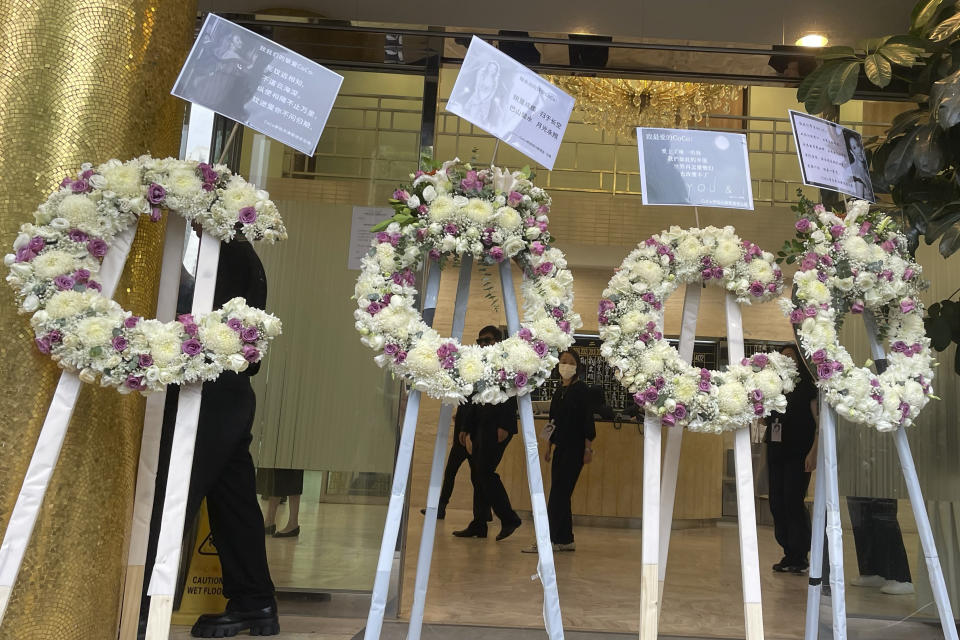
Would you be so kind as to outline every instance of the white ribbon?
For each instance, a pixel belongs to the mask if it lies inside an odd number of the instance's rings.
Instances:
[[[156,559],[148,590],[151,600],[146,636],[147,640],[166,639],[169,634],[171,607],[181,552],[185,518],[202,394],[202,383],[181,385],[160,529]],[[210,235],[203,235],[200,244],[192,310],[192,314],[208,313],[212,310],[219,258],[220,241]]]
[[[846,640],[846,615],[842,536],[842,527],[839,509],[838,474],[836,442],[836,412],[826,401],[825,393],[820,391],[820,440],[823,451],[823,466],[820,471],[824,478],[825,490],[826,535],[829,554],[830,579],[833,622],[833,632],[835,640]]]
[[[382,630],[396,545],[402,520],[406,489],[408,482],[413,451],[420,399],[420,392],[412,389],[408,395],[394,472],[391,492],[371,598],[371,603],[364,635],[365,640],[378,640]],[[432,324],[439,291],[440,279],[440,267],[433,264],[429,270],[424,300],[424,319],[428,325]]]
[[[13,586],[17,577],[53,472],[58,460],[69,424],[82,384],[75,373],[63,372],[50,405],[0,547],[0,622],[2,622]],[[127,259],[137,228],[138,219],[127,228],[117,235],[101,265],[98,278],[102,286],[102,296],[112,298]]]
[[[824,448],[822,442],[818,448],[817,461],[818,472],[814,491],[814,500],[812,524],[812,535],[808,579],[807,603],[804,640],[817,640],[819,632],[820,599],[822,588],[822,574],[824,539],[826,511],[825,496],[825,482],[823,478],[823,471],[825,467]]]
[[[551,540],[542,478],[540,469],[538,445],[535,431],[531,397],[528,392],[518,398],[521,427],[526,456],[527,474],[539,561],[537,572],[544,591],[543,617],[548,637],[552,640],[562,640],[564,636]],[[512,279],[510,260],[504,260],[500,265],[500,276],[509,335],[515,335],[519,329],[519,320],[516,296]]]
[[[426,597],[434,544],[440,493],[443,481],[443,475],[450,424],[454,407],[450,404],[442,404],[440,412],[428,491],[426,511],[420,543],[415,580],[414,598],[410,616],[407,640],[419,640],[421,636]],[[455,304],[451,336],[458,340],[462,337],[469,294],[473,258],[465,255],[461,260],[461,265]]]

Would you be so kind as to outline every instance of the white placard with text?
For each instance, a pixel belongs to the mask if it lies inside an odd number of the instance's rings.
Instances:
[[[171,93],[192,103],[199,104],[308,155],[313,155],[343,80],[342,76],[260,35],[213,14],[209,14],[180,73]]]
[[[526,67],[474,35],[445,109],[461,117],[498,138],[548,169],[553,168],[574,104],[573,98]]]
[[[375,235],[371,230],[373,226],[393,216],[395,212],[392,207],[353,206],[348,261],[347,269],[352,270],[361,270],[361,259],[370,251],[372,240]]]
[[[790,110],[790,117],[804,184],[835,191],[875,203],[875,197],[860,133],[827,120],[804,113]]]

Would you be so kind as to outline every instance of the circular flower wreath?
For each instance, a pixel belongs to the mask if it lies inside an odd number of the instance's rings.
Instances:
[[[796,227],[802,248],[792,301],[784,300],[784,309],[794,326],[802,347],[814,366],[818,386],[826,391],[827,401],[845,418],[886,432],[910,425],[932,396],[933,366],[934,359],[925,333],[920,292],[927,284],[920,279],[921,268],[908,254],[906,238],[897,231],[894,221],[880,211],[870,211],[869,202],[852,201],[846,214],[837,215],[802,198]],[[846,313],[859,314],[871,311],[876,320],[880,339],[886,338],[890,346],[887,369],[880,374],[856,365],[846,348],[839,343],[838,330]]]
[[[355,289],[357,330],[362,334],[362,342],[379,353],[374,361],[411,381],[415,388],[445,402],[462,402],[473,393],[476,402],[495,404],[529,392],[542,383],[556,365],[559,353],[573,343],[573,331],[581,326],[580,316],[573,311],[573,278],[562,252],[551,247],[547,223],[551,200],[545,191],[533,185],[528,170],[512,172],[494,167],[478,170],[456,159],[425,173],[418,170],[410,187],[396,190],[391,201],[397,213],[392,220],[382,224],[363,263]],[[415,274],[426,256],[440,263],[450,255],[471,255],[483,265],[492,265],[513,258],[523,271],[522,291],[524,320],[517,334],[494,345],[480,347],[445,338],[424,323],[416,307]]]
[[[121,393],[159,391],[167,385],[215,379],[224,370],[243,371],[250,363],[259,361],[270,340],[281,333],[281,322],[272,315],[246,305],[242,298],[233,298],[220,309],[195,318],[188,313],[169,323],[135,316],[101,294],[101,286],[95,279],[112,241],[141,215],[157,222],[164,208],[202,226],[203,230],[225,242],[233,239],[237,230],[248,239],[272,242],[287,238],[278,211],[266,192],[257,190],[226,167],[169,158],[161,160],[144,156],[127,162],[111,160],[97,167],[84,163],[76,178],[66,177],[58,189],[34,212],[35,223],[22,225],[13,247],[15,253],[6,255],[3,262],[10,268],[6,280],[16,291],[21,312],[30,313],[38,350],[51,355],[62,368],[78,373],[81,381],[116,387]]]
[[[676,227],[648,239],[629,254],[609,283],[599,304],[601,353],[614,368],[621,383],[631,392],[637,405],[660,415],[663,424],[684,426],[692,431],[719,432],[738,429],[774,410],[783,411],[786,406],[785,394],[793,389],[797,373],[793,359],[778,353],[760,353],[718,372],[695,368],[682,361],[677,351],[665,341],[659,327],[666,298],[682,284],[708,282],[719,284],[734,295],[739,303],[764,302],[779,296],[783,288],[782,273],[774,263],[774,256],[737,237],[730,226],[720,229],[714,227],[684,230]]]

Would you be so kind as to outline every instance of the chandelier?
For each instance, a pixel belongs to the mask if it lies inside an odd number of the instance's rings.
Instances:
[[[574,76],[549,76],[550,81],[576,98],[576,109],[582,114],[584,122],[613,133],[634,137],[637,126],[684,128],[692,122],[700,122],[710,113],[729,112],[732,103],[742,97],[742,88],[728,85],[682,82],[669,82]]]

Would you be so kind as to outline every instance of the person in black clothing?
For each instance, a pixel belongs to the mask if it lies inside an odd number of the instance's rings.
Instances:
[[[463,462],[467,461],[469,455],[465,446],[467,433],[465,426],[465,419],[468,413],[468,409],[462,408],[457,411],[454,420],[454,438],[444,470],[444,477],[438,504],[437,520],[444,520],[447,505],[451,498],[457,474]],[[486,516],[486,521],[492,520],[492,516],[488,509]],[[425,514],[427,509],[423,508],[420,513]]]
[[[266,555],[263,518],[257,498],[254,463],[249,452],[256,400],[249,378],[258,372],[261,364],[253,363],[242,373],[225,371],[214,381],[204,382],[185,521],[189,525],[194,520],[202,501],[206,497],[212,537],[222,566],[223,594],[228,601],[225,612],[201,615],[192,629],[193,637],[225,637],[249,628],[252,635],[275,635],[279,633],[277,608]],[[266,305],[266,277],[263,267],[252,246],[239,235],[236,240],[221,244],[213,307],[218,308],[234,297],[244,297],[249,305],[263,309]],[[171,385],[167,392],[158,474],[145,571],[150,577],[155,560],[179,390]],[[193,294],[185,295],[183,286],[177,311],[188,311]],[[149,611],[146,580],[141,603],[141,620],[143,624]]]
[[[914,591],[909,564],[897,515],[898,505],[896,499],[847,496],[847,503],[852,526],[858,564],[859,576],[850,581],[853,586],[880,588],[882,593],[890,595],[911,595]]]
[[[780,352],[795,359],[801,377],[794,390],[787,395],[786,413],[773,412],[766,420],[768,428],[765,435],[769,481],[769,506],[774,520],[775,538],[784,551],[784,559],[772,566],[775,572],[803,573],[808,567],[807,557],[811,540],[811,524],[805,501],[811,473],[816,468],[818,407],[817,391],[812,378],[794,345],[786,345]]]
[[[580,362],[578,354],[571,349],[560,354],[558,368],[562,383],[553,396],[550,408],[550,422],[553,426],[544,458],[549,463],[552,455],[551,485],[547,508],[549,518],[551,541],[555,551],[575,551],[572,517],[571,498],[583,466],[591,462],[593,454],[592,444],[596,436],[593,414],[593,403],[589,387],[578,377]],[[529,553],[537,553],[536,544],[522,551]]]
[[[464,445],[469,454],[472,481],[474,490],[473,507],[473,520],[465,529],[453,532],[456,537],[486,537],[490,509],[501,521],[501,530],[496,539],[500,541],[511,535],[522,523],[519,516],[513,509],[506,491],[496,469],[508,444],[517,431],[517,400],[514,396],[506,402],[497,405],[472,403],[463,406],[458,413],[463,412]],[[476,342],[482,346],[500,342],[503,333],[493,325],[482,328]]]

